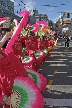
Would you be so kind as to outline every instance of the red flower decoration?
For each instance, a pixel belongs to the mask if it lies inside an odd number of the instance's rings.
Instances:
[[[20,55],[20,56],[24,57],[23,53],[22,52],[22,45],[20,41],[21,40],[16,40],[12,48],[13,48],[13,51],[16,56]]]
[[[12,87],[14,82],[14,78],[17,76],[21,76],[25,77],[26,76],[27,78],[28,75],[25,69],[24,68],[24,67],[20,61],[18,59],[13,53],[9,53],[7,56],[4,52],[1,52],[0,54],[5,55],[6,55],[4,58],[0,59],[0,76],[1,74],[0,78],[0,82],[1,88],[3,88],[5,94],[7,95],[11,94]]]

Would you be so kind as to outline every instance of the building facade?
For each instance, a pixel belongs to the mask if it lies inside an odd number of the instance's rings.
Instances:
[[[4,10],[10,13],[14,13],[14,2],[11,1],[10,0],[0,0],[0,10],[2,10],[3,13],[3,10]],[[3,9],[3,10],[2,9]]]
[[[48,16],[45,14],[39,14],[38,10],[34,9],[33,12],[34,10],[34,15],[36,19],[36,21],[42,20],[43,21],[48,21]]]
[[[29,18],[29,23],[33,24],[37,22],[38,21],[44,21],[48,22],[48,16],[45,14],[40,14],[39,15],[38,10],[34,9],[33,12],[33,13]]]
[[[14,2],[13,2],[9,0],[0,0],[0,17],[5,17],[3,16],[7,17],[14,18],[12,19],[17,18],[18,20],[19,16],[15,15],[14,10]]]
[[[12,21],[14,19],[20,20],[21,18],[19,16],[15,15],[14,10],[14,2],[13,2],[9,0],[0,0],[0,17],[7,17],[7,21],[5,23],[4,22],[2,27],[5,28],[9,28]]]

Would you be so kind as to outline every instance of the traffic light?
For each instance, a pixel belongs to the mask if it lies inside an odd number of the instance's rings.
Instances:
[[[70,18],[70,13],[68,11],[67,16],[67,18]]]

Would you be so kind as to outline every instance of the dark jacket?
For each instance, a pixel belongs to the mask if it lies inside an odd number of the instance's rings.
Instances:
[[[69,42],[70,41],[68,35],[65,39],[66,42]]]

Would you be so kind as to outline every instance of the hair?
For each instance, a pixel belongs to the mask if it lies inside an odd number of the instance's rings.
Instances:
[[[35,33],[31,31],[30,30],[30,35],[35,36]]]

